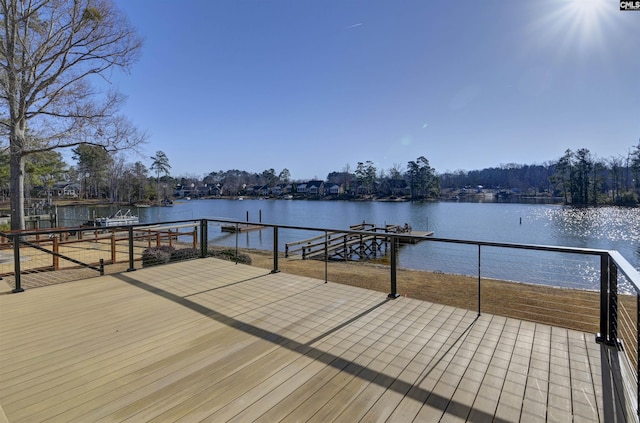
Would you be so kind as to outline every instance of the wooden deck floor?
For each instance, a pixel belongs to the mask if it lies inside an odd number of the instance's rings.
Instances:
[[[616,360],[615,351],[595,343],[591,334],[468,311],[407,298],[387,299],[385,294],[246,266],[213,259],[201,259],[29,290],[21,294],[0,294],[0,422],[81,422],[272,421],[355,422],[360,421],[423,422],[438,421],[507,422],[570,421],[599,422],[622,421],[628,402],[613,389],[611,360]]]

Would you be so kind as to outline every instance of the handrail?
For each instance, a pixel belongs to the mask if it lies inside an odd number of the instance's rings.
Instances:
[[[55,257],[63,259],[83,267],[91,269],[97,271],[102,275],[104,274],[104,264],[101,260],[100,266],[98,267],[88,264],[67,256],[55,251],[51,251],[34,243],[26,241],[19,241],[19,243],[35,249],[42,252],[53,255]]]
[[[618,251],[614,250],[609,250],[608,253],[609,257],[613,260],[619,271],[621,271],[628,279],[632,283],[634,288],[637,293],[640,293],[640,272],[631,265]]]
[[[285,245],[289,247],[296,246],[296,245],[309,244],[317,240],[323,240],[325,239],[325,235],[319,235],[321,236],[317,236],[303,240],[286,243]],[[328,234],[329,236],[335,234],[334,232],[329,232]]]

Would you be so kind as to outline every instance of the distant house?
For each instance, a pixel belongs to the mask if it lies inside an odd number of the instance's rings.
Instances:
[[[308,195],[313,196],[324,195],[324,181],[314,180],[313,181],[309,181],[306,185],[306,191]]]
[[[297,188],[297,192],[303,194],[307,193],[307,184],[305,183],[300,183],[302,184],[298,184]]]
[[[217,183],[210,186],[210,195],[220,196],[223,192],[223,185],[219,183]]]
[[[50,197],[67,198],[76,198],[80,196],[81,188],[79,184],[63,182],[59,182],[54,184],[54,186],[48,190]]]
[[[395,196],[401,197],[406,195],[410,195],[410,188],[406,180],[402,179],[384,179],[380,184],[378,188],[378,193],[382,195]]]
[[[364,195],[368,193],[368,188],[365,186],[361,184],[356,187],[356,194],[360,195]]]
[[[329,184],[325,184],[325,194],[328,195],[338,195],[343,193],[344,191],[341,185],[333,183],[327,183]]]
[[[210,188],[207,184],[202,185],[193,183],[185,185],[179,184],[175,186],[174,196],[182,198],[191,197],[195,198],[210,195]]]
[[[281,184],[278,184],[272,188],[271,193],[276,196],[279,196],[291,192],[291,185],[289,184],[279,183]]]
[[[266,185],[255,185],[250,188],[247,188],[247,192],[251,195],[260,196],[268,196],[269,194],[269,187]]]

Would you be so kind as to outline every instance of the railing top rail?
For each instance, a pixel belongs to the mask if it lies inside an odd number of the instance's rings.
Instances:
[[[610,250],[542,245],[469,240],[420,236],[409,233],[384,233],[387,237],[405,239],[413,237],[419,240],[492,247],[520,249],[579,254],[597,255],[601,256],[610,254]],[[257,225],[274,228],[313,231],[329,233],[334,232],[363,235],[371,235],[371,231],[331,228],[325,228],[298,226],[246,221],[224,218],[205,218],[201,219],[189,219],[173,221],[159,222],[154,225],[173,225],[186,224],[191,225],[195,222],[203,220],[220,223]],[[77,226],[79,227],[58,228],[47,231],[39,230],[29,230],[18,232],[5,232],[0,234],[9,238],[47,233],[58,233],[72,231],[100,229],[108,228],[97,227]],[[109,230],[119,229],[128,230],[129,228],[138,229],[149,228],[150,224],[129,224],[125,225],[108,227]],[[618,255],[619,259],[615,261],[620,265],[626,262],[630,273],[633,268],[622,256]]]
[[[309,244],[314,242],[315,241],[321,240],[325,239],[326,236],[334,235],[337,233],[333,232],[329,232],[325,235],[321,235],[310,238],[304,240],[286,243],[285,245],[289,247],[296,246],[296,245]]]
[[[501,242],[483,241],[429,237],[423,238],[428,241],[453,243],[475,245],[490,247],[522,249],[544,251],[580,254],[585,254],[602,256],[608,254],[609,250],[577,247],[551,246],[552,245],[532,244],[509,243]],[[404,237],[409,236],[405,234]]]
[[[192,228],[200,223],[194,221],[186,224],[157,224],[141,226],[135,226],[134,230],[164,230],[173,229]]]
[[[614,262],[619,270],[626,276],[633,286],[636,292],[636,293],[640,293],[640,272],[633,267],[618,251],[614,250],[609,250],[609,256]]]
[[[495,247],[522,249],[579,254],[586,254],[602,256],[608,254],[610,250],[545,245],[527,244],[512,243],[485,241],[456,239],[448,238],[440,238],[431,236],[413,235],[410,233],[384,233],[385,236],[404,239],[411,238],[428,241]],[[288,229],[327,232],[337,232],[351,234],[371,235],[371,231],[354,230],[348,229],[324,228],[297,226],[277,224],[273,224],[262,222],[253,222],[241,221],[240,223],[252,225],[260,225],[266,227],[277,227],[281,229]],[[226,223],[236,223],[236,220],[218,219],[212,219],[210,218],[205,220]]]
[[[7,238],[13,238],[17,237],[39,235],[53,233],[64,233],[72,231],[83,231],[106,230],[127,230],[132,227],[135,229],[142,229],[153,228],[154,226],[169,225],[177,226],[180,224],[186,224],[185,227],[195,225],[203,219],[188,219],[184,220],[170,221],[164,222],[160,222],[153,224],[128,224],[109,226],[83,226],[65,227],[42,229],[44,228],[37,229],[17,230],[0,232],[0,236],[3,236]],[[228,222],[237,222],[234,220],[228,220]]]

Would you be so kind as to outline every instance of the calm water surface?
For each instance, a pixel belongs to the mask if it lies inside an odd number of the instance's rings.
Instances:
[[[250,221],[257,222],[261,216],[263,222],[296,226],[342,229],[364,221],[380,225],[409,223],[414,230],[433,231],[437,237],[471,240],[565,246],[618,250],[635,267],[640,270],[640,209],[611,207],[576,209],[552,205],[444,202],[432,203],[412,203],[262,200],[192,200],[177,203],[172,207],[133,208],[131,213],[140,215],[140,223],[206,218],[224,218],[244,221],[248,213]],[[558,285],[574,286],[591,289],[597,286],[598,259],[589,260],[582,257],[552,257],[547,253],[534,254],[515,251],[485,248],[482,253],[482,276]],[[424,242],[417,245],[402,247],[399,260],[402,267],[475,275],[478,267],[477,247],[429,242]],[[105,216],[117,211],[112,207],[66,207],[59,210],[61,225],[75,226],[95,216]],[[240,247],[271,249],[273,244],[271,229],[240,234],[238,241]],[[236,245],[236,235],[223,233],[216,227],[210,227],[209,232],[210,241],[218,245]],[[321,234],[282,230],[279,234],[280,247],[283,251],[285,243]]]

